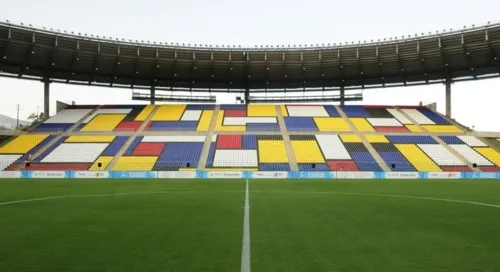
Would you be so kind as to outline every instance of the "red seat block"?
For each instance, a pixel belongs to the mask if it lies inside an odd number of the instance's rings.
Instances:
[[[146,131],[148,131],[152,124],[152,121],[151,121],[149,122],[148,122],[146,126],[145,126],[143,130]]]
[[[58,163],[32,163],[31,162],[30,167],[26,167],[22,170],[38,170],[42,171],[44,170],[49,171],[74,170],[78,171],[78,170],[82,171],[87,170],[91,167],[92,164],[88,164],[82,163],[81,164],[71,163],[64,164]]]
[[[123,122],[122,122],[113,130],[118,131],[137,131],[141,125],[142,123],[143,122],[129,121],[125,121]]]
[[[242,140],[241,135],[220,135],[217,137],[217,141],[216,148],[219,149],[241,149],[242,147]]]
[[[479,169],[483,172],[500,172],[500,168],[495,166],[480,166]]]
[[[225,117],[246,117],[247,115],[246,110],[225,110],[224,113]]]
[[[165,143],[140,143],[135,149],[132,155],[135,156],[159,156],[165,146]]]
[[[445,172],[472,172],[472,169],[466,166],[441,166],[441,169]]]
[[[330,169],[330,170],[335,171],[359,171],[358,167],[357,166],[354,161],[339,161],[333,160],[327,162]]]

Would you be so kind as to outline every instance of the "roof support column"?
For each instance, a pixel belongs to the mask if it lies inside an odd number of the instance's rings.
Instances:
[[[245,92],[245,104],[248,105],[249,103],[249,93],[250,91],[248,87],[246,87]]]
[[[154,105],[155,103],[155,87],[153,84],[150,89],[150,104]]]
[[[345,90],[344,85],[341,85],[340,88],[340,105],[343,105],[341,106],[345,105],[345,100],[344,98],[345,94]]]
[[[45,120],[49,118],[50,106],[50,82],[48,78],[46,78],[43,80],[44,86],[44,120]]]
[[[451,118],[451,84],[452,82],[451,77],[448,76],[446,79],[445,83],[446,89],[445,94],[446,92],[446,116],[449,118]]]

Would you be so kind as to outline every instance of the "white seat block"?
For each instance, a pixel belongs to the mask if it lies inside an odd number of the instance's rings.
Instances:
[[[202,110],[186,110],[183,115],[181,119],[181,121],[197,121],[199,120],[202,113]]]
[[[212,142],[216,142],[217,138],[217,134],[214,134],[212,137],[212,141],[211,139]]]
[[[48,119],[44,123],[50,124],[59,123],[76,123],[83,118],[93,110],[94,109],[68,109],[62,111]]]
[[[402,125],[397,119],[393,118],[367,118],[368,122],[373,126],[377,126],[394,127],[401,127]]]
[[[133,109],[111,108],[109,109],[100,109],[93,113],[92,115],[85,119],[83,123],[87,123],[91,121],[96,115],[103,114],[129,114],[132,110]]]
[[[482,166],[493,166],[493,163],[492,163],[474,150],[470,147],[466,145],[460,144],[450,144],[452,145],[448,145],[464,157],[472,164],[476,163],[477,165]]]
[[[164,142],[204,142],[206,136],[200,135],[202,136],[194,136],[178,135],[180,136],[174,135],[168,135],[166,136],[144,136],[142,140],[142,142],[159,142],[163,143]]]
[[[439,144],[417,144],[422,150],[424,152],[435,162],[440,166],[462,166],[467,165],[447,149],[443,146]]]
[[[407,125],[408,124],[412,124],[412,122],[405,116],[397,110],[392,108],[391,109],[387,109],[397,120],[403,124]]]
[[[258,167],[257,150],[216,150],[214,160],[213,166],[216,167]]]
[[[324,156],[328,160],[350,160],[351,157],[347,150],[340,139],[339,139],[338,135],[316,135],[317,142],[318,142]]]
[[[4,170],[13,163],[21,157],[23,155],[0,155],[0,171]]]
[[[402,111],[406,113],[411,118],[417,122],[419,124],[424,125],[431,124],[435,124],[433,121],[426,117],[426,116],[416,109],[402,109]]]
[[[456,136],[466,144],[473,147],[487,147],[488,145],[481,141],[477,138],[473,136]]]
[[[63,143],[56,148],[40,162],[47,163],[93,163],[100,155],[106,148],[110,144],[106,143]]]
[[[223,124],[224,126],[245,125],[248,123],[277,123],[277,119],[274,117],[225,117],[224,120]]]
[[[329,117],[329,113],[325,110],[324,106],[287,106],[288,114],[291,117]]]

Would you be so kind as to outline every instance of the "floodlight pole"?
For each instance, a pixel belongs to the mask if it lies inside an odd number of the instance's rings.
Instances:
[[[446,100],[446,116],[449,118],[451,118],[451,85],[452,81],[450,76],[447,76],[446,79],[445,84],[446,92],[445,90]]]
[[[43,82],[44,84],[44,120],[48,119],[49,118],[50,102],[50,81],[48,78],[44,78]]]

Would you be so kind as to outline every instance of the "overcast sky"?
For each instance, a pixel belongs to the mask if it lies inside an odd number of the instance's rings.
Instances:
[[[465,2],[445,0],[398,1],[388,0],[369,1],[295,0],[255,0],[251,1],[231,0],[194,0],[164,1],[152,0],[130,1],[91,0],[81,1],[46,0],[25,0],[21,1],[3,1],[0,11],[0,20],[9,20],[37,26],[104,36],[140,40],[187,43],[252,46],[263,44],[275,45],[328,43],[377,39],[453,28],[457,29],[474,24],[478,25],[500,21],[500,0],[477,0],[473,2]],[[465,125],[474,126],[479,130],[489,130],[500,131],[500,123],[496,119],[500,114],[498,103],[500,99],[500,79],[458,83],[452,85],[452,107],[453,117]],[[15,117],[17,104],[21,104],[20,116],[25,119],[30,113],[43,110],[43,85],[39,82],[0,78],[0,90],[2,94],[0,101],[0,113]],[[444,112],[444,85],[416,87],[365,90],[363,104],[376,104],[413,105],[422,102],[437,102],[439,111]],[[55,100],[74,101],[78,104],[118,104],[131,103],[131,90],[51,84],[51,112],[55,113]],[[221,96],[218,102],[233,103],[235,97]]]

